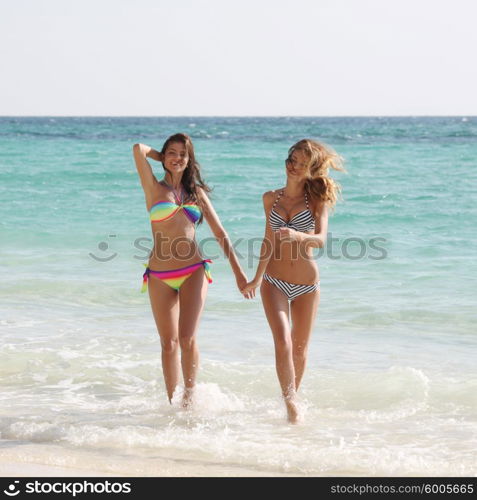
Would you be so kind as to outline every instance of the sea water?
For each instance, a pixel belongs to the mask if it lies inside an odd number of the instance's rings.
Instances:
[[[123,475],[475,475],[477,459],[477,384],[476,243],[477,117],[414,118],[195,118],[0,118],[0,461],[82,468]],[[160,150],[165,139],[178,131],[191,135],[205,180],[213,189],[210,197],[249,278],[253,277],[264,225],[261,194],[284,185],[287,150],[296,141],[308,136],[331,145],[344,157],[347,173],[331,173],[343,187],[343,198],[330,218],[327,248],[316,253],[321,282],[321,300],[299,398],[305,421],[297,426],[288,425],[275,371],[273,341],[258,298],[247,302],[237,290],[231,269],[205,222],[197,233],[205,256],[211,258],[213,278],[198,333],[201,358],[195,406],[187,411],[180,408],[180,390],[169,406],[162,377],[159,340],[146,294],[138,293],[151,238],[144,198],[132,158],[132,145],[140,141]],[[156,175],[162,177],[162,165],[153,162]]]

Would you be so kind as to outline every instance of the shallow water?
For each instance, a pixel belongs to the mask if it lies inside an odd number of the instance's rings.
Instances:
[[[477,118],[445,118],[0,118],[0,267],[3,275],[0,285],[0,460],[85,468],[128,475],[475,475],[477,440],[477,405],[475,284]],[[168,405],[161,374],[159,343],[146,295],[139,294],[143,264],[150,232],[143,197],[130,153],[133,142],[144,142],[160,148],[165,137],[177,131],[191,133],[206,180],[213,186],[213,203],[238,250],[243,266],[251,277],[264,225],[260,194],[284,184],[283,161],[289,146],[305,135],[331,143],[345,158],[348,173],[335,175],[343,187],[344,199],[331,219],[327,250],[318,259],[321,276],[321,302],[300,397],[305,422],[297,426],[288,426],[276,379],[272,339],[258,299],[245,302],[235,288],[232,274],[205,226],[198,230],[206,255],[213,258],[213,279],[199,331],[201,362],[195,409],[187,411],[180,409],[180,394]]]

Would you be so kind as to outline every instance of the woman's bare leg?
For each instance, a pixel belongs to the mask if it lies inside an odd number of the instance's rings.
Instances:
[[[161,341],[162,355],[162,368],[169,402],[171,403],[174,392],[179,382],[180,377],[179,354],[179,334],[178,330],[179,308],[178,292],[152,275],[148,281],[149,295],[153,314]]]
[[[183,407],[189,406],[193,394],[199,362],[199,352],[196,338],[196,334],[200,319],[205,303],[207,293],[208,285],[203,269],[197,269],[182,285],[179,292],[180,311],[179,322],[179,339],[181,350],[181,359],[184,382],[184,388]]]
[[[292,356],[292,349],[291,334],[289,322],[289,306],[288,301],[284,294],[276,287],[272,284],[264,280],[261,286],[260,291],[265,313],[273,335],[275,347],[276,370],[284,399],[287,407],[288,417],[288,421],[295,423],[298,419],[298,413],[296,402],[295,374]]]
[[[301,295],[291,302],[291,308],[292,329],[291,334],[293,349],[293,361],[295,372],[295,385],[297,392],[301,382],[306,364],[308,346],[319,303],[320,292],[318,291]]]

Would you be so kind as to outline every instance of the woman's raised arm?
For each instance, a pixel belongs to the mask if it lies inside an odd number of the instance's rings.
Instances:
[[[162,161],[162,154],[149,146],[144,144],[136,143],[133,147],[133,153],[137,170],[141,181],[142,186],[146,196],[150,193],[154,185],[158,182],[154,175],[150,164],[146,158],[150,158],[157,161]]]

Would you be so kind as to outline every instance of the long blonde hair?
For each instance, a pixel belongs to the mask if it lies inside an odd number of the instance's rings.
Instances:
[[[288,152],[289,159],[294,151],[302,151],[309,160],[307,178],[305,185],[305,190],[312,198],[325,203],[332,209],[335,205],[341,193],[341,186],[333,179],[329,176],[328,172],[330,168],[340,171],[345,172],[343,165],[343,158],[334,151],[331,147],[310,139],[302,139],[291,147]]]

